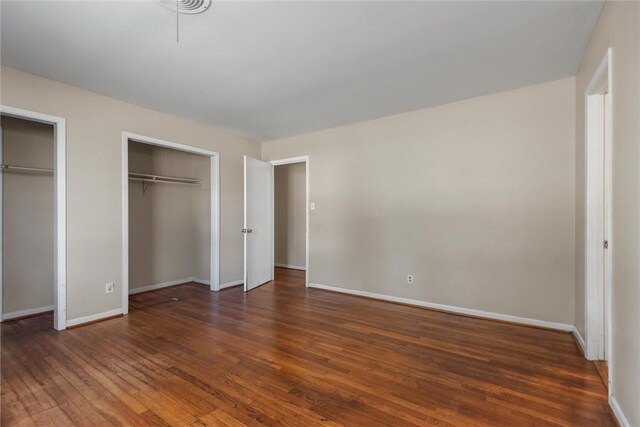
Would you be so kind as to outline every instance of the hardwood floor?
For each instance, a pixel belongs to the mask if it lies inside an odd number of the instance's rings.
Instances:
[[[132,296],[130,315],[58,333],[51,329],[51,314],[2,324],[1,372],[2,376],[2,425],[91,426],[114,425],[313,425],[322,424],[355,426],[394,425],[615,425],[608,408],[606,391],[593,364],[583,360],[570,334],[489,321],[304,288],[304,272],[279,269],[276,281],[245,294],[240,286],[214,294],[201,285],[189,284]]]
[[[606,389],[608,389],[608,362],[603,360],[598,360],[600,361],[594,361],[595,368],[599,375]]]

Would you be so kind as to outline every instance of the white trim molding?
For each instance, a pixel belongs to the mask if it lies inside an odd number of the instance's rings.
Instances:
[[[128,314],[129,282],[129,183],[128,146],[130,141],[177,150],[203,156],[210,157],[210,172],[211,176],[210,191],[211,212],[210,259],[210,276],[208,283],[211,291],[219,291],[219,285],[220,219],[220,188],[220,153],[209,150],[123,131],[121,137],[122,174],[121,179],[122,209],[122,304],[121,310],[123,314]]]
[[[3,313],[2,318],[3,321],[24,317],[44,313],[49,312],[54,310],[54,305],[47,305],[49,306],[19,310],[7,313]]]
[[[629,427],[631,426],[614,396],[610,395],[609,399],[609,403],[613,413],[620,427]]]
[[[209,281],[207,280],[199,279],[192,277],[188,277],[186,278],[180,279],[148,285],[132,288],[129,289],[129,295],[132,295],[140,293],[174,286],[191,283],[192,282],[204,285],[209,286]]]
[[[309,159],[309,155],[304,155],[306,156],[302,156],[273,160],[272,160],[268,162],[274,166],[284,165],[298,163],[306,163]]]
[[[567,332],[573,331],[573,325],[510,315],[460,307],[423,301],[370,292],[331,286],[313,283],[309,283],[309,287],[314,288],[358,296],[363,296],[384,301],[399,303],[420,307],[434,309],[449,312],[455,314],[469,315],[494,320],[498,320],[525,325],[540,327]]]
[[[582,353],[586,355],[586,345],[584,339],[581,334],[578,328],[574,325],[573,328],[572,333],[576,340],[582,352]]]
[[[305,266],[301,266],[291,265],[287,264],[275,263],[275,267],[285,268],[290,269],[305,271],[306,271],[306,267]]]
[[[239,280],[237,280],[225,283],[220,285],[219,288],[220,290],[236,286],[243,285],[244,283],[245,282],[241,279]]]
[[[121,307],[117,309],[111,310],[91,315],[79,317],[74,319],[71,319],[66,322],[66,326],[69,327],[78,326],[87,323],[94,322],[100,320],[105,319],[123,314]]]
[[[611,213],[612,209],[611,188],[611,160],[612,126],[605,124],[605,120],[610,121],[612,117],[612,103],[613,93],[611,67],[611,49],[608,49],[593,76],[584,94],[585,106],[585,155],[584,159],[585,173],[585,202],[584,209],[585,219],[584,236],[585,240],[584,277],[584,298],[585,314],[584,331],[585,357],[589,360],[609,359],[609,378],[611,378],[612,361],[611,346],[611,261],[615,243],[611,238]],[[608,240],[608,249],[604,249],[604,240]],[[605,350],[605,333],[608,339]]]
[[[66,314],[67,308],[67,282],[67,255],[66,250],[67,246],[66,223],[66,120],[63,118],[3,105],[0,105],[0,114],[53,125],[54,131],[54,181],[55,185],[54,230],[54,308],[53,325],[56,330],[62,330],[66,328],[67,318]],[[2,279],[0,274],[0,295],[2,294]],[[2,301],[0,296],[0,315],[2,314]],[[0,263],[2,253],[0,248]],[[2,236],[0,232],[0,241]]]

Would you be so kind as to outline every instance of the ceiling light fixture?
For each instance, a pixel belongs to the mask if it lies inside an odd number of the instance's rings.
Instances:
[[[160,0],[161,4],[168,9],[178,13],[187,14],[197,14],[201,13],[205,11],[209,8],[211,4],[211,0]]]
[[[170,10],[176,12],[176,42],[179,42],[179,14],[200,14],[207,10],[211,4],[211,0],[159,0],[161,5]]]

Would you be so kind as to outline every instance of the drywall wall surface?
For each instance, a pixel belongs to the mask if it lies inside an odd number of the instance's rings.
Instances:
[[[65,118],[67,135],[67,318],[71,319],[108,312],[122,307],[122,132],[125,131],[220,152],[220,283],[240,280],[243,274],[242,257],[243,250],[242,229],[243,195],[243,155],[260,156],[260,143],[200,123],[165,114],[3,66],[0,70],[1,103],[5,105]],[[109,295],[104,292],[106,282],[115,282],[115,291]]]
[[[571,78],[295,137],[262,143],[263,160],[309,155],[310,201],[316,204],[310,216],[309,282],[572,325],[574,317],[574,277],[575,81]],[[415,277],[414,285],[407,284],[408,273]]]
[[[3,279],[3,315],[24,310],[46,307],[53,305],[54,287],[54,191],[53,174],[14,172],[3,172]],[[49,125],[3,116],[1,120],[2,128],[3,164],[53,169],[53,127]]]
[[[587,87],[608,49],[612,48],[612,82],[613,120],[612,219],[613,235],[609,238],[612,252],[612,333],[611,340],[612,394],[631,426],[640,426],[640,316],[640,44],[640,2],[606,2],[576,77],[576,234],[576,311],[575,324],[584,335],[585,315],[584,307],[585,233],[585,165],[585,94]]]
[[[295,163],[285,165],[275,166],[274,173],[274,187],[275,197],[274,201],[275,223],[275,265],[288,266],[294,268],[306,268],[305,240],[306,228],[306,212],[305,188],[306,184],[305,173],[305,163]]]

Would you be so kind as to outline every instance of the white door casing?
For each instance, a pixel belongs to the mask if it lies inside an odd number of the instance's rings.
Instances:
[[[584,327],[585,357],[590,360],[608,360],[609,378],[609,394],[612,390],[612,379],[613,363],[611,339],[611,322],[612,268],[613,254],[615,244],[612,240],[612,205],[613,133],[612,125],[613,111],[612,50],[608,49],[604,57],[595,72],[585,92],[585,259],[585,318]]]

